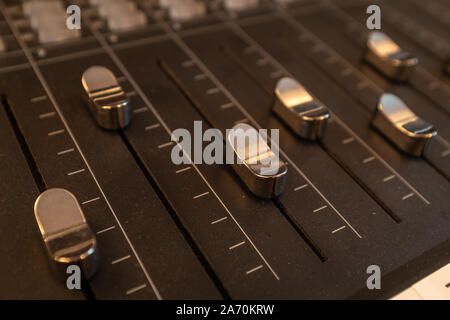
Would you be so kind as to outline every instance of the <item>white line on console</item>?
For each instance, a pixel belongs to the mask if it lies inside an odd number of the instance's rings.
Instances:
[[[54,112],[50,112],[43,114],[39,115],[40,120],[41,119],[43,119],[54,116],[57,114]]]
[[[340,231],[341,230],[342,230],[347,226],[343,226],[331,232],[333,234]]]
[[[394,169],[377,153],[349,127],[338,117],[333,113],[332,114],[336,121],[338,123],[348,132],[357,139],[359,143],[371,153],[390,171],[395,175],[412,191],[421,198],[424,203],[428,205],[431,203],[420,193],[405,179]],[[294,19],[287,13],[282,9],[278,9],[278,11],[283,18],[290,24],[295,28],[299,30],[303,34],[307,34],[311,38],[321,42],[322,41],[307,28],[303,26],[300,22]],[[353,68],[354,67],[341,56],[327,45],[323,44],[327,47],[328,51],[332,52],[340,61],[349,67]],[[359,73],[362,78],[366,77],[358,70],[354,68],[355,72]],[[382,93],[382,90],[378,88],[378,86],[372,82],[371,84]],[[272,58],[277,65],[284,69],[284,67]],[[371,81],[368,77],[366,81]],[[260,49],[264,52],[264,49]]]
[[[126,295],[129,295],[136,292],[141,290],[147,287],[147,285],[145,284],[141,284],[143,285],[138,286],[127,291],[126,290]]]
[[[368,163],[376,159],[374,158],[376,157],[372,156],[370,157],[369,157],[363,160],[363,163]]]
[[[115,229],[115,226],[114,226],[107,228],[97,232],[97,234],[101,234],[108,231]]]
[[[20,36],[20,33],[17,29],[9,16],[5,11],[5,5],[3,1],[0,1],[0,10],[16,39],[23,51],[36,75],[60,118],[73,142],[84,162],[107,205],[116,222],[137,260],[143,272],[153,289],[158,299],[163,299],[155,286],[140,258],[130,240],[111,205],[98,181],[98,180],[88,162],[78,143],[69,127],[67,121],[63,115],[61,110],[43,75],[36,62],[33,55],[23,40]]]
[[[34,103],[46,100],[47,98],[47,96],[45,95],[41,96],[35,97],[31,99],[30,98],[30,102]]]
[[[90,30],[105,50],[133,87],[152,113],[153,113],[169,135],[172,136],[172,132],[168,126],[143,92],[140,87],[131,75],[107,42],[99,32],[98,30],[94,28],[88,23]],[[245,231],[228,208],[216,192],[202,173],[189,157],[186,155],[193,167],[211,191],[230,217],[246,238],[258,255],[269,269],[278,281],[280,278]],[[172,39],[177,37],[165,23],[161,23],[166,32]],[[190,66],[196,65],[190,60],[183,63],[184,67],[187,63]]]
[[[165,144],[158,145],[158,149],[160,149],[173,145],[173,142],[169,142],[167,143],[163,143]]]
[[[312,211],[315,213],[316,213],[328,207],[325,205],[323,206],[318,208]]]
[[[413,194],[415,193],[412,193],[408,194],[402,197],[402,200],[405,200],[415,195]]]
[[[187,171],[191,169],[191,167],[187,167],[180,169],[176,171],[177,174],[180,173]]]
[[[264,267],[262,266],[264,265],[260,265],[256,267],[247,271],[246,274],[248,275]]]
[[[95,201],[100,200],[100,197],[98,197],[82,202],[83,205],[90,203]]]
[[[209,194],[209,192],[204,192],[204,193],[194,196],[193,199],[197,199]]]
[[[229,246],[229,250],[232,250],[246,243],[244,242],[246,241],[241,241],[243,242],[240,242],[230,247]]]
[[[69,176],[75,175],[81,173],[85,171],[85,169],[79,169],[81,170],[74,171],[67,174]]]
[[[244,115],[259,129],[263,128],[259,124],[222,84],[203,63],[181,39],[169,30],[165,32],[171,33],[172,39],[182,48],[191,59],[196,62],[199,67],[203,70],[203,72],[209,75],[211,81],[213,81],[232,102],[236,105],[243,115]],[[359,238],[363,238],[358,232],[332,204],[302,171],[298,167],[279,146],[276,146],[281,154],[292,166],[320,196],[333,210],[350,228],[357,236]],[[225,22],[246,41],[251,43],[251,45],[263,52],[265,51],[239,27],[233,23]],[[266,52],[266,57],[271,59],[279,68],[277,69],[283,70],[285,74],[290,75],[290,73],[270,56]]]
[[[132,255],[128,255],[126,256],[125,256],[116,260],[112,261],[111,264],[113,264],[113,265],[126,260],[130,258],[131,256]]]
[[[225,217],[221,218],[210,223],[213,224],[211,225],[218,223],[227,219],[229,217]]]
[[[308,184],[304,184],[304,185],[294,188],[294,191],[298,191],[307,187],[308,187]]]
[[[156,124],[150,125],[145,127],[145,131],[146,129],[147,131],[155,129],[160,127],[160,124],[158,123]]]
[[[54,131],[48,133],[48,136],[52,136],[64,133],[65,131],[65,129],[62,129]]]
[[[57,155],[63,155],[69,153],[74,152],[74,148],[69,148],[71,149],[64,150],[57,153]]]

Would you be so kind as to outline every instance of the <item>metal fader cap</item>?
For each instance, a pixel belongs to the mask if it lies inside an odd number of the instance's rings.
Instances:
[[[388,36],[384,33],[379,31],[374,31],[369,34],[366,44],[366,52],[364,57],[366,61],[373,65],[377,69],[386,76],[391,79],[399,81],[406,81],[412,71],[418,63],[418,58],[403,50]]]
[[[287,174],[287,169],[286,165],[270,148],[257,130],[248,124],[241,123],[234,126],[227,136],[227,143],[232,147],[237,160],[232,166],[235,171],[253,194],[263,198],[273,198],[279,196],[283,191]]]
[[[296,133],[301,137],[310,140],[316,140],[323,136],[325,131],[327,122],[330,117],[330,114],[327,108],[315,100],[302,85],[292,78],[285,77],[279,80],[275,89],[275,101],[273,109],[276,114]]]
[[[91,112],[98,124],[102,128],[114,130],[123,128],[129,125],[130,121],[130,110],[129,99],[122,89],[113,73],[108,69],[102,66],[92,66],[85,71],[82,76],[82,83],[84,90],[84,96],[87,101]]]
[[[61,266],[66,267],[70,265],[79,265],[85,277],[88,278],[94,275],[98,267],[98,254],[96,238],[89,227],[82,211],[75,196],[67,190],[55,188],[43,192],[37,199],[34,206],[35,217],[45,244],[49,255],[52,261]]]
[[[410,155],[421,156],[425,153],[433,138],[437,133],[433,126],[415,115],[409,108],[400,98],[392,94],[386,93],[381,96],[376,109],[374,117],[371,124],[399,148]]]

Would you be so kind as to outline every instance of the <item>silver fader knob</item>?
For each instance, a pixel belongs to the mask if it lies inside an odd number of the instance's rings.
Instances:
[[[195,0],[184,0],[180,1],[174,1],[169,5],[168,9],[170,20],[181,23],[190,21],[204,17],[206,14],[206,8],[205,3],[199,2]]]
[[[238,12],[247,10],[254,9],[259,6],[259,0],[224,0],[224,7],[229,11],[234,12]]]
[[[37,14],[40,15],[44,13],[50,14],[60,12],[66,12],[62,2],[59,0],[50,0],[46,1],[34,0],[24,2],[22,6],[22,10],[24,15],[29,17]]]
[[[437,132],[432,125],[426,122],[414,114],[402,100],[395,95],[391,94],[383,94],[378,103],[374,117],[372,121],[372,125],[385,136],[395,144],[398,148],[411,155],[418,156],[422,156],[432,141],[433,137],[437,135]]]
[[[313,98],[303,86],[294,79],[285,77],[279,80],[275,89],[275,101],[273,109],[276,114],[296,133],[303,138],[311,140],[316,140],[323,136],[330,114],[327,108]]]
[[[287,174],[287,169],[286,165],[269,147],[264,139],[255,128],[247,124],[242,123],[234,126],[232,130],[228,133],[227,140],[228,146],[232,148],[236,156],[236,160],[232,166],[235,171],[240,177],[252,193],[260,197],[267,198],[273,198],[279,196],[283,191]]]
[[[130,14],[120,14],[107,17],[108,28],[113,32],[124,32],[135,29],[144,27],[147,23],[147,17],[144,12],[140,10],[136,10],[136,11]]]
[[[116,16],[120,15],[120,13],[128,15],[137,11],[136,3],[127,1],[115,0],[111,1],[113,0],[104,1],[104,0],[98,2],[98,11],[100,16],[104,18],[107,18],[111,16]]]
[[[53,262],[60,266],[64,271],[70,265],[79,265],[86,279],[90,277],[97,271],[99,258],[96,239],[86,221],[83,213],[74,195],[65,189],[49,189],[41,194],[37,199],[34,206],[34,211],[36,219],[48,253]]]
[[[122,89],[113,73],[107,68],[100,66],[94,66],[87,69],[82,76],[82,83],[85,95],[84,96],[88,103],[90,110],[97,122],[102,128],[114,130],[126,127],[130,122],[130,111],[129,100],[126,94]]]
[[[401,49],[392,39],[382,32],[378,31],[374,31],[369,34],[366,46],[365,60],[371,64],[382,73],[386,76],[394,80],[401,81],[406,81],[408,78],[411,72],[418,63],[418,59],[411,54]]]

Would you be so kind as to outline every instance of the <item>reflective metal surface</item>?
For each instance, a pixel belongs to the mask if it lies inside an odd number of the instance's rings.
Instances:
[[[89,105],[92,114],[97,121],[98,125],[106,129],[118,129],[126,127],[130,121],[130,109],[128,97],[123,91],[116,78],[110,70],[101,66],[94,66],[87,69],[82,76],[82,82],[85,93],[85,97]]]
[[[282,78],[277,84],[275,90],[275,96],[276,98],[273,109],[276,114],[295,132],[301,137],[310,140],[316,140],[323,136],[325,131],[327,122],[330,117],[328,109],[315,100],[302,85],[295,80],[290,78]]]
[[[366,45],[365,60],[371,64],[382,73],[389,78],[399,81],[406,81],[414,68],[418,63],[418,59],[408,52],[404,51],[388,36],[382,32],[378,31],[374,31],[369,34]]]
[[[79,265],[81,268],[85,277],[89,278],[95,273],[98,267],[98,256],[97,243],[94,235],[86,222],[84,215],[74,195],[65,189],[49,189],[41,194],[36,200],[34,208],[35,217],[37,222],[49,255],[53,262],[64,267],[71,265]]]
[[[433,137],[437,135],[437,132],[432,125],[426,122],[414,114],[402,100],[393,94],[383,94],[380,99],[376,109],[375,115],[371,124],[399,148],[410,155],[421,156],[425,153]]]
[[[232,166],[235,171],[253,194],[265,198],[271,198],[279,196],[283,191],[287,174],[287,168],[285,164],[270,148],[257,130],[248,124],[241,123],[234,126],[232,131],[228,135],[227,142],[233,149],[237,160]]]

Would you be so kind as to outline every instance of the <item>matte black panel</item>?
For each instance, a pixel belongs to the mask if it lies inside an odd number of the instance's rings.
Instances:
[[[271,0],[262,1],[258,9],[233,14],[212,3],[205,18],[185,23],[175,23],[152,2],[138,1],[138,7],[147,14],[148,24],[139,29],[113,33],[88,1],[78,0],[84,12],[79,40],[42,45],[26,20],[17,1],[5,0],[0,6],[0,33],[7,50],[0,53],[0,88],[5,100],[0,111],[0,230],[1,237],[0,294],[2,298],[87,299],[303,299],[388,298],[450,261],[450,206],[450,78],[442,70],[448,50],[450,4],[444,0],[423,1],[413,0],[295,1],[284,7]],[[228,164],[205,164],[191,155],[184,164],[174,164],[172,154],[181,151],[171,137],[175,129],[185,129],[191,136],[194,149],[195,121],[201,121],[202,131],[215,127],[223,133],[241,121],[263,129],[279,129],[280,158],[287,163],[288,173],[284,192],[276,200],[255,197]],[[66,188],[75,194],[98,241],[101,257],[101,268],[83,292],[69,291],[53,273],[33,215],[33,204],[40,191],[53,187]],[[424,157],[411,157],[400,150],[371,126],[372,115],[382,92],[391,92],[401,97],[416,114],[436,126],[439,134]],[[295,78],[332,112],[325,135],[320,141],[306,141],[298,137],[272,110],[276,81],[286,76]],[[132,125],[120,131],[105,131],[98,126],[82,98],[81,74],[92,65],[109,67],[130,99]],[[421,61],[408,82],[402,84],[389,79],[362,60],[367,34],[366,7],[377,3],[382,9],[382,30]],[[367,290],[367,267],[374,264],[382,268],[382,290]]]

